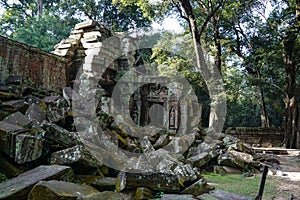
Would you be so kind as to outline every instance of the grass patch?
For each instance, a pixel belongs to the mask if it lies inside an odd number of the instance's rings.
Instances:
[[[261,179],[261,175],[256,175],[253,177],[244,178],[240,176],[242,175],[236,174],[222,176],[218,174],[211,173],[209,174],[205,174],[204,176],[208,182],[209,183],[213,183],[216,189],[223,190],[227,191],[246,196],[253,197],[253,198],[257,195],[259,188]],[[263,195],[263,199],[272,199],[272,197],[276,196],[276,188],[277,180],[276,180],[271,177],[267,177]]]

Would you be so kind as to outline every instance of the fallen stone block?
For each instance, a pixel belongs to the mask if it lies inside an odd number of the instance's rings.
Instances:
[[[20,134],[16,136],[15,145],[15,157],[14,159],[16,163],[21,164],[28,162],[33,161],[39,158],[42,154],[43,145],[41,137],[25,134]]]
[[[84,178],[78,181],[89,185],[90,185],[100,191],[114,191],[115,189],[117,178],[113,177],[108,177],[94,176],[91,176]]]
[[[26,128],[30,128],[32,124],[32,122],[24,115],[20,112],[18,112],[20,111],[16,112],[10,115],[3,119],[3,121],[8,123],[20,126]]]
[[[195,172],[190,164],[184,164],[186,165],[180,164],[178,165],[177,165],[173,171],[173,174],[177,176],[178,177],[178,181],[183,188],[188,186],[195,182],[198,178]]]
[[[12,112],[12,113],[15,112],[19,111],[25,113],[28,108],[28,104],[23,100],[9,100],[11,101],[6,101],[1,103],[0,107],[2,110]]]
[[[140,141],[140,145],[142,149],[143,153],[148,153],[154,151],[155,151],[155,150],[152,145],[150,141],[147,136],[144,136]]]
[[[204,152],[194,156],[187,159],[186,162],[190,164],[194,167],[201,167],[203,166],[211,160],[212,158],[210,154],[206,152]]]
[[[164,134],[162,135],[158,138],[153,146],[155,149],[158,149],[163,147],[167,145],[171,140],[169,135],[168,134]]]
[[[119,193],[108,191],[103,191],[105,192],[100,192],[96,194],[87,195],[87,196],[78,197],[77,200],[124,200],[123,195]]]
[[[59,97],[53,102],[47,105],[47,109],[46,114],[47,119],[51,122],[58,122],[62,120],[66,117],[67,114],[70,109],[69,104],[66,99],[62,98],[64,97]]]
[[[150,173],[152,172],[144,173],[136,173],[120,172],[117,178],[116,189],[117,191],[121,191],[126,188],[127,189],[132,189],[140,187],[146,187],[152,190],[156,190],[166,192],[180,192],[180,186],[177,175],[158,173]]]
[[[0,199],[13,200],[19,199],[22,200],[27,200],[27,196],[30,191],[35,184],[42,180],[63,180],[68,181],[72,180],[72,179],[74,175],[72,170],[70,167],[57,165],[43,166],[43,165],[36,168],[19,175],[15,178],[9,180],[0,184]]]
[[[75,200],[79,197],[98,193],[99,191],[90,186],[86,185],[81,185],[63,181],[52,180],[48,181],[41,181],[34,186],[30,192],[28,196],[28,200],[39,200],[41,199],[46,200],[50,200],[54,199],[59,200]]]
[[[67,148],[82,144],[80,141],[80,139],[77,134],[78,133],[71,132],[53,123],[50,123],[46,121],[44,121],[41,126],[45,131],[44,138],[55,144],[59,144]]]
[[[250,200],[253,198],[243,196],[238,194],[233,193],[221,190],[214,190],[210,192],[211,195],[221,200],[230,200],[228,199],[233,200]]]
[[[51,164],[67,165],[72,167],[74,169],[75,173],[82,174],[91,174],[97,170],[102,164],[89,153],[83,146],[79,145],[73,147],[59,151],[52,153],[51,158]]]
[[[219,165],[223,166],[227,166],[235,168],[241,168],[241,169],[245,167],[245,166],[244,162],[240,160],[232,154],[231,155],[230,151],[228,151],[218,157],[218,161],[217,159]]]
[[[187,195],[183,194],[179,195],[181,194],[164,194],[161,199],[162,200],[197,200],[191,195]]]
[[[34,121],[38,123],[39,124],[46,120],[46,107],[47,107],[45,103],[34,103],[30,105],[25,115],[32,121]]]
[[[220,200],[220,199],[216,197],[211,195],[211,194],[206,193],[201,195],[200,195],[196,197],[198,200]]]
[[[6,101],[18,99],[20,98],[20,95],[15,93],[6,92],[4,91],[0,91],[0,97],[1,101]]]
[[[87,20],[89,21],[86,21],[76,24],[74,30],[85,29],[83,28],[88,28],[96,26],[96,22],[92,20]]]
[[[195,197],[202,194],[206,193],[213,189],[212,187],[208,185],[205,179],[199,179],[199,180],[190,186],[184,189],[181,193],[184,194],[191,194]]]
[[[195,134],[189,134],[181,137],[174,137],[164,148],[164,149],[173,153],[182,154],[184,154],[191,146],[194,143],[195,139]]]
[[[41,156],[42,154],[42,138],[38,136],[34,135],[31,135],[30,130],[24,128],[13,124],[8,123],[4,121],[0,121],[0,150],[4,151],[9,157],[13,159],[16,163],[21,164],[35,160]]]

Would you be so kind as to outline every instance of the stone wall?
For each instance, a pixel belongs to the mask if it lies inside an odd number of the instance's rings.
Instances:
[[[284,132],[282,129],[274,128],[253,127],[229,127],[225,132],[225,133],[241,139],[242,141],[251,145],[260,146],[278,146],[282,144],[284,139]]]
[[[1,83],[5,83],[5,81],[9,76],[14,75],[21,75],[24,77],[30,78],[37,88],[38,87],[55,91],[59,91],[67,85],[68,79],[67,81],[68,66],[69,60],[65,58],[43,51],[37,49],[11,40],[7,38],[0,36],[0,79]]]

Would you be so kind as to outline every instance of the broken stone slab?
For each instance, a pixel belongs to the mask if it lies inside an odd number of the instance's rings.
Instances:
[[[224,145],[228,148],[230,148],[240,152],[248,153],[252,155],[254,155],[255,154],[252,148],[247,145],[244,143],[239,139],[232,136],[227,135],[227,136],[224,137],[223,140]]]
[[[178,177],[178,181],[182,187],[186,187],[191,185],[193,183],[198,179],[198,177],[194,170],[190,164],[184,164],[186,165],[180,164],[182,165],[177,165],[173,171],[173,174],[177,176]]]
[[[158,173],[154,173],[150,172],[146,173],[138,173],[120,172],[118,175],[117,179],[116,188],[117,191],[121,191],[125,189],[132,189],[140,187],[146,187],[152,190],[156,190],[166,192],[180,192],[180,186],[177,175]]]
[[[2,120],[5,122],[16,125],[26,128],[30,128],[32,124],[32,120],[31,122],[26,116],[21,113],[22,112],[16,111],[18,112],[13,113]]]
[[[109,177],[95,176],[90,176],[78,181],[89,185],[90,185],[100,191],[114,191],[115,189],[117,178],[113,177]]]
[[[15,145],[15,157],[14,159],[16,163],[21,164],[28,162],[33,161],[41,157],[43,149],[43,145],[42,138],[38,136],[25,134],[19,134],[16,136]]]
[[[0,97],[1,101],[6,101],[19,99],[20,97],[20,95],[15,93],[8,92],[2,91],[0,91]]]
[[[219,154],[221,147],[222,149],[221,144],[222,142],[218,140],[213,140],[213,141],[206,143],[208,142],[203,142],[199,144],[199,145],[195,147],[191,147],[188,152],[187,157],[192,157],[200,154],[206,152],[208,153],[213,157],[219,156],[217,155]]]
[[[212,157],[209,153],[205,152],[199,154],[194,156],[187,159],[186,158],[186,162],[190,164],[194,167],[201,167],[205,165],[207,163],[212,159]]]
[[[96,26],[96,22],[92,20],[87,20],[89,21],[86,21],[76,24],[74,30],[84,29],[85,28],[89,28],[95,26]]]
[[[212,187],[207,184],[206,180],[202,178],[203,179],[200,179],[196,182],[190,186],[184,189],[181,193],[184,194],[191,194],[195,197],[202,194],[206,193],[213,189]]]
[[[48,105],[47,106],[46,116],[49,121],[52,122],[58,122],[64,119],[67,115],[67,114],[70,110],[69,104],[67,100],[65,98],[61,97],[59,97],[53,102]]]
[[[95,194],[91,194],[86,196],[78,197],[77,200],[125,200],[125,199],[121,193],[118,193],[110,191],[103,191],[105,192],[100,192]]]
[[[136,191],[135,200],[141,200],[154,199],[154,192],[147,188],[143,187],[140,187],[136,189]]]
[[[53,96],[48,96],[44,97],[42,101],[45,103],[47,104],[45,105],[53,103],[61,96],[57,95],[51,95]]]
[[[28,108],[28,104],[23,100],[12,100],[8,101],[2,102],[0,106],[2,110],[9,111],[13,113],[14,112],[21,111],[19,112],[25,113]]]
[[[280,162],[278,156],[264,153],[256,153],[254,156],[254,160],[262,162],[275,163],[280,164]]]
[[[154,166],[150,163],[148,161],[146,157],[143,154],[138,157],[134,157],[134,156],[129,158],[126,162],[126,168],[122,171],[131,171],[142,170],[144,172],[153,172],[154,170]]]
[[[45,103],[37,103],[39,104],[34,103],[32,104],[31,104],[25,114],[29,119],[29,120],[34,121],[38,124],[42,123],[45,119],[46,121],[46,109],[47,107]]]
[[[244,162],[236,157],[236,156],[229,151],[226,152],[218,157],[218,161],[217,159],[219,165],[223,166],[227,166],[235,168],[239,168],[243,169],[245,166]]]
[[[82,174],[90,174],[96,171],[102,164],[89,153],[83,146],[79,145],[73,147],[59,151],[55,152],[51,154],[51,164],[67,165],[72,167],[74,169],[75,173]]]
[[[164,147],[164,149],[171,152],[172,153],[180,154],[184,154],[191,146],[194,143],[195,139],[195,135],[193,132],[192,134],[188,134],[181,137],[176,137],[172,138],[171,142],[169,142],[169,144]]]
[[[52,199],[61,200],[75,200],[79,197],[98,193],[99,191],[90,186],[86,185],[81,185],[63,181],[51,180],[49,181],[41,181],[34,186],[30,192],[28,196],[28,200]]]
[[[92,31],[90,32],[85,32],[83,35],[84,42],[96,42],[100,40],[101,42],[101,33],[98,31]]]
[[[243,196],[238,194],[233,193],[221,190],[214,190],[210,192],[211,195],[221,200],[230,200],[228,199],[233,200],[250,200],[253,198]]]
[[[160,200],[196,200],[194,197],[193,199],[193,195],[181,194],[164,194]]]
[[[29,130],[25,129],[22,127],[15,125],[2,121],[0,121],[0,140],[1,150],[3,151],[16,162],[19,164],[23,164],[23,163],[35,160],[41,156],[42,152],[42,141],[41,137],[33,135],[30,135],[30,134]]]
[[[147,157],[147,160],[151,165],[155,167],[156,170],[154,171],[164,173],[168,173],[168,171],[172,171],[172,169],[175,169],[171,166],[176,166],[181,164],[183,163],[178,160],[180,156],[180,155],[170,153],[172,152],[167,151],[164,149],[159,149],[157,150],[144,155],[148,156]]]
[[[169,135],[168,134],[164,134],[162,135],[158,138],[153,146],[155,149],[158,149],[163,147],[167,145],[171,140]]]
[[[231,154],[236,158],[241,161],[248,164],[253,162],[254,160],[253,156],[251,155],[246,153],[240,152],[233,150],[229,150],[230,154]]]
[[[198,200],[220,200],[220,199],[216,197],[211,195],[211,194],[206,193],[201,195],[200,195],[196,197]]]
[[[50,123],[46,121],[44,121],[41,126],[45,131],[44,138],[52,142],[53,143],[62,145],[62,146],[67,148],[82,144],[79,137],[78,138],[78,134],[74,132],[70,132],[67,130],[53,123]]]
[[[140,139],[140,146],[142,149],[143,153],[147,153],[155,151],[155,150],[152,145],[149,139],[148,140],[148,136],[144,136],[144,137]]]
[[[24,200],[22,199],[26,200],[28,194],[32,188],[35,184],[42,180],[59,180],[70,181],[72,180],[74,175],[72,170],[69,166],[51,165],[47,166],[41,165],[41,166],[21,174],[15,178],[8,180],[7,181],[0,184],[0,199],[13,200],[19,199]]]

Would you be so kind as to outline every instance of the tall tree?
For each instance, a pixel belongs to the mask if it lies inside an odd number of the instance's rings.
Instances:
[[[299,88],[299,84],[296,83],[296,79],[300,62],[299,55],[300,57],[300,41],[299,37],[300,29],[300,0],[291,1],[286,1],[287,7],[286,11],[286,15],[290,18],[290,22],[287,22],[282,39],[284,52],[284,60],[286,76],[286,92],[285,105],[286,105],[285,120],[286,148],[300,148],[299,121],[299,104],[298,106],[299,98],[298,94]]]
[[[56,0],[24,0],[14,1],[0,0],[0,6],[4,9],[4,13],[0,17],[0,34],[10,38],[39,48],[48,51],[53,50],[53,46],[63,39],[69,36],[71,30],[76,23],[89,19],[98,20],[110,28],[114,31],[126,31],[138,27],[145,27],[150,26],[151,22],[148,18],[144,18],[136,5],[128,6],[118,9],[117,5],[113,5],[111,0],[81,0],[83,1],[71,0],[64,1]]]

